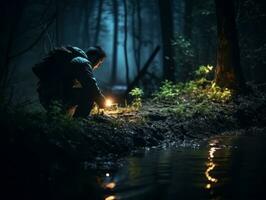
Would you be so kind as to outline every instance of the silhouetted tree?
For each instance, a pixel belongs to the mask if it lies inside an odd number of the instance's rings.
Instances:
[[[164,78],[173,81],[175,80],[175,65],[173,57],[174,57],[174,53],[172,45],[173,35],[173,21],[171,0],[158,0],[159,9],[160,11],[161,31],[163,47],[163,60]]]
[[[94,44],[97,45],[98,43],[99,37],[101,26],[101,21],[103,9],[103,0],[97,0],[99,1],[98,6],[97,17],[96,28],[95,33]]]
[[[84,16],[83,33],[83,41],[84,45],[83,45],[86,49],[90,44],[90,31],[89,31],[91,27],[89,21],[91,14],[91,9],[92,11],[91,7],[92,7],[90,0],[83,0],[83,8]]]
[[[178,57],[175,61],[177,62],[178,66],[177,70],[176,71],[176,79],[178,79],[178,81],[182,81],[184,82],[190,79],[191,79],[191,72],[194,71],[194,53],[192,44],[193,36],[193,16],[194,0],[185,0],[184,3],[184,11],[183,20],[184,18],[183,32],[184,38],[183,36],[184,42],[186,45],[184,46],[190,45],[190,47],[186,49],[184,48],[180,48],[181,46],[178,47],[176,53]],[[190,52],[191,53],[186,53],[186,52]]]
[[[138,21],[137,30],[138,30],[137,33],[138,46],[137,49],[137,67],[138,73],[140,72],[141,64],[141,56],[142,40],[142,27],[141,10],[141,1],[139,0],[137,0],[136,4],[137,14],[137,23]]]
[[[194,0],[185,0],[184,3],[184,35],[187,40],[191,40],[192,36],[192,18],[193,10]]]
[[[127,44],[127,36],[128,28],[127,19],[128,13],[127,4],[126,0],[123,0],[124,6],[124,51],[125,59],[126,75],[126,82],[128,86],[129,84],[129,66],[128,59]]]
[[[140,7],[138,7],[139,2],[137,1],[139,0],[133,0],[132,3],[132,25],[131,23],[132,29],[132,37],[133,49],[134,57],[136,65],[137,71],[139,74],[140,70],[140,58],[139,54],[140,50],[140,37],[139,37],[141,30],[139,30],[140,24],[139,20],[141,20],[139,16],[140,16]]]
[[[0,95],[3,95],[4,91],[7,86],[7,80],[9,72],[9,67],[11,59],[12,49],[14,44],[15,36],[22,14],[26,4],[26,0],[16,1],[18,0],[13,0],[6,2],[1,5],[1,16],[3,21],[1,21],[1,27],[5,29],[5,40],[1,46],[1,51],[2,55],[1,55],[0,78]],[[10,13],[14,13],[14,15],[10,16]]]
[[[113,53],[112,66],[111,83],[114,84],[116,80],[117,66],[117,51],[118,35],[118,5],[117,0],[113,0],[113,15],[114,19],[113,21],[114,25],[113,32]]]
[[[239,89],[244,87],[244,81],[240,64],[240,52],[239,48],[237,31],[235,19],[234,1],[230,0],[215,0],[216,5],[217,21],[218,42],[217,57],[217,63],[215,77],[215,81],[219,86],[224,87],[231,89]]]
[[[60,36],[60,24],[61,26],[60,22],[61,24],[60,20],[60,16],[61,8],[59,0],[56,0],[55,4],[56,8],[56,19],[55,23],[56,21],[55,25],[56,25],[55,29],[56,41],[56,45],[57,47],[60,46],[61,41],[59,40],[61,39]]]

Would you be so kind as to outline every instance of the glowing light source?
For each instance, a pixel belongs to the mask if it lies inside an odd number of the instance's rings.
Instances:
[[[105,103],[106,107],[111,107],[113,105],[113,101],[110,99],[106,99]]]
[[[111,175],[108,173],[106,173],[106,177],[109,177]]]

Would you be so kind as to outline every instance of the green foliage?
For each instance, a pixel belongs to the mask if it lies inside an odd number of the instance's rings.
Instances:
[[[179,50],[181,54],[182,53],[183,56],[186,56],[192,58],[194,57],[194,51],[193,51],[191,43],[182,36],[181,35],[177,35],[175,38],[175,41],[173,42],[173,46],[177,48],[176,49],[178,52]]]
[[[143,90],[139,88],[135,87],[137,88],[132,89],[130,93],[129,93],[132,97],[133,98],[132,105],[134,108],[139,109],[142,105],[142,97],[144,94]]]
[[[63,113],[63,109],[61,104],[59,104],[61,103],[57,101],[53,101],[50,106],[48,112],[49,117],[54,118],[61,117],[61,116]]]
[[[172,106],[170,112],[182,115],[188,116],[192,116],[197,113],[206,114],[212,114],[213,111],[216,110],[215,105],[218,109],[218,106],[230,101],[231,97],[231,91],[227,89],[228,88],[223,89],[218,86],[212,81],[207,79],[208,75],[213,72],[213,67],[209,66],[200,66],[198,70],[195,71],[196,79],[185,83],[177,83],[175,84],[169,81],[164,81],[162,85],[158,91],[154,95],[154,101],[160,103],[164,103],[168,104]]]
[[[203,78],[208,78],[209,76],[214,74],[213,66],[209,65],[205,66],[200,66],[195,72],[196,77]]]
[[[52,160],[46,162],[54,162],[54,159],[59,160],[65,155],[67,159],[82,160],[87,159],[94,156],[95,152],[95,144],[99,143],[100,144],[96,147],[102,150],[99,150],[99,154],[105,151],[106,138],[112,136],[109,136],[110,131],[106,131],[108,127],[112,131],[114,127],[117,128],[118,124],[115,124],[110,121],[101,120],[100,116],[91,117],[87,119],[72,119],[62,112],[62,106],[55,101],[47,113],[42,111],[36,112],[30,112],[29,109],[14,107],[8,109],[3,109],[0,104],[0,119],[2,123],[2,130],[4,130],[3,134],[7,135],[7,139],[6,144],[12,147],[19,148],[13,145],[17,143],[23,145],[28,149],[32,149],[32,151],[40,153],[42,155],[37,155],[38,158],[43,155]],[[55,154],[59,152],[61,154]],[[64,163],[62,165],[64,168]]]
[[[175,56],[176,54],[175,61],[178,66],[176,75],[178,80],[183,81],[187,80],[188,77],[190,77],[190,72],[192,71],[195,64],[195,55],[193,47],[190,41],[186,39],[181,35],[179,35],[177,34],[174,39],[174,40],[172,44],[175,51]]]

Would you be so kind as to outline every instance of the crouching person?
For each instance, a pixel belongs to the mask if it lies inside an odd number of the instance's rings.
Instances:
[[[64,47],[53,50],[47,57],[33,67],[33,71],[39,79],[39,86],[37,90],[39,95],[40,102],[45,109],[49,109],[49,107],[54,100],[62,103],[64,109],[67,114],[76,118],[79,117],[86,118],[92,109],[94,102],[102,109],[105,105],[105,98],[98,86],[97,82],[93,74],[93,70],[94,70],[101,66],[106,56],[105,52],[99,46],[91,47],[85,52],[77,47],[67,46],[69,47]]]

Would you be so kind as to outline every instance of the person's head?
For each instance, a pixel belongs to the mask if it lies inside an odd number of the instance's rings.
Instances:
[[[101,65],[103,61],[106,57],[106,54],[103,49],[99,46],[92,46],[94,47],[90,47],[87,51],[86,54],[88,58],[88,59],[91,63],[94,70],[95,69]]]

